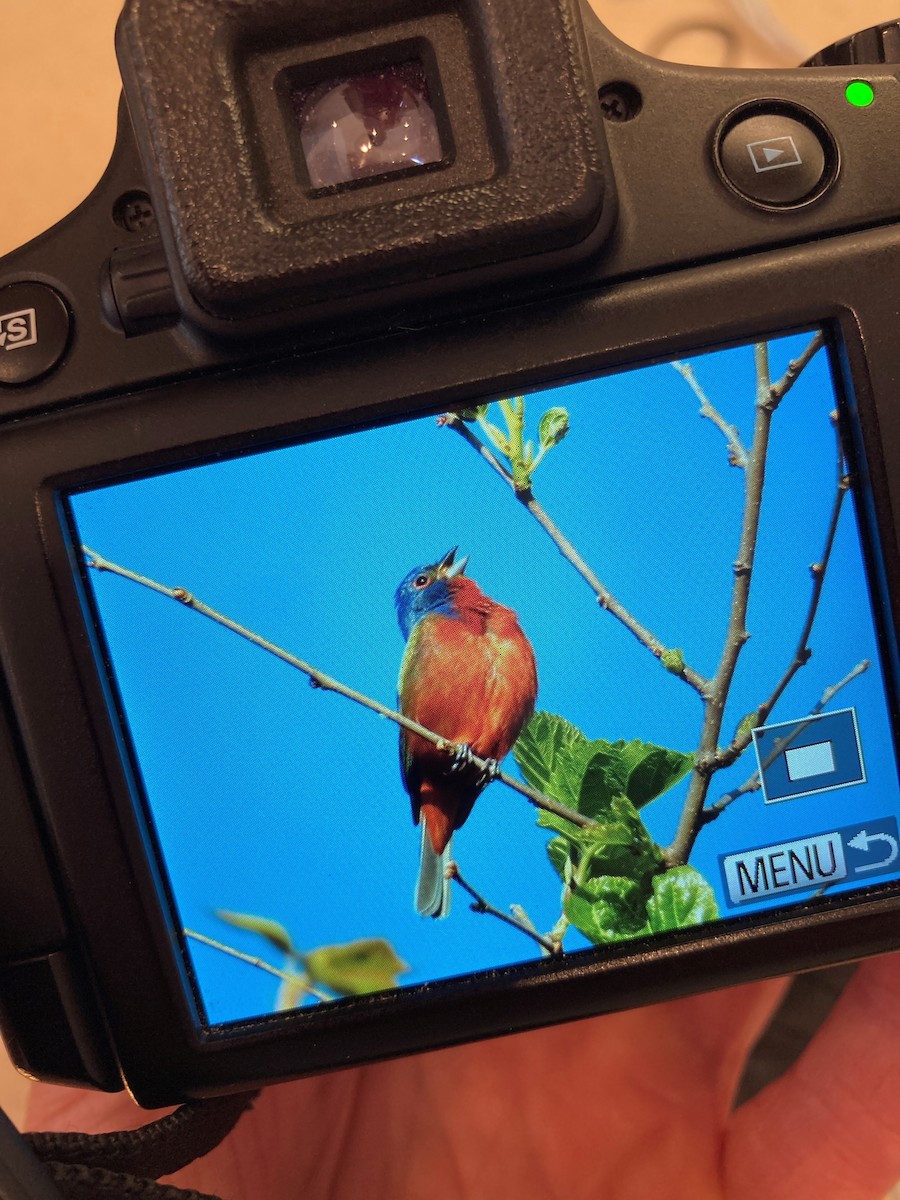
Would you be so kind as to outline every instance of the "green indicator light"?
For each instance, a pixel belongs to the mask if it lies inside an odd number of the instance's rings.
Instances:
[[[868,82],[861,80],[854,80],[848,84],[845,90],[845,97],[850,105],[861,108],[870,106],[875,98],[874,90]]]

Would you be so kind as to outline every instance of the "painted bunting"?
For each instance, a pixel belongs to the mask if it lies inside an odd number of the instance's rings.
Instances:
[[[410,797],[414,821],[422,825],[421,860],[415,900],[418,913],[440,918],[449,912],[449,881],[446,875],[452,833],[463,825],[491,775],[471,762],[472,754],[497,765],[509,752],[534,709],[537,691],[535,655],[514,611],[493,601],[464,573],[468,557],[455,561],[456,547],[435,564],[416,567],[402,580],[395,597],[399,624],[407,643],[399,675],[399,706],[403,714],[462,748],[456,757],[401,728],[400,751],[403,782]]]

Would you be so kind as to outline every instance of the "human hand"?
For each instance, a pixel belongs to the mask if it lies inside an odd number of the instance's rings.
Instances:
[[[420,1200],[504,1200],[581,1200],[760,1200],[881,1200],[900,1174],[900,954],[864,963],[799,1061],[783,1076],[734,1113],[731,1104],[748,1055],[785,992],[787,980],[755,984],[529,1033],[270,1087],[221,1147],[171,1180],[233,1200]],[[126,1099],[35,1084],[28,1119],[29,1128],[102,1130],[140,1125],[151,1118]]]

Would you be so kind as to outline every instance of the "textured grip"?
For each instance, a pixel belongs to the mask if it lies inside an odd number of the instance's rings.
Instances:
[[[855,33],[824,48],[801,65],[806,66],[834,66],[877,65],[887,63],[900,63],[900,19]]]

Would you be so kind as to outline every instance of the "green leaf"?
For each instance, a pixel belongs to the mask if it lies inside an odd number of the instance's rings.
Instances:
[[[264,938],[282,952],[290,955],[299,956],[299,952],[294,948],[290,935],[284,926],[277,922],[267,918],[224,910],[216,910],[215,914],[219,919],[236,928],[253,932]]]
[[[693,755],[644,744],[645,753],[634,766],[628,777],[627,790],[628,797],[637,808],[641,808],[680,782],[691,770],[694,764]]]
[[[537,712],[531,718],[514,746],[514,756],[527,782],[535,789],[549,795],[568,807],[577,810],[581,781],[592,752],[588,740],[578,728],[560,716],[545,712]]]
[[[570,862],[569,849],[569,843],[565,837],[555,837],[547,844],[546,851],[552,865],[564,883],[568,883],[567,866]]]
[[[539,711],[530,720],[514,747],[514,756],[526,780],[531,786],[590,819],[601,819],[616,795],[627,796],[637,808],[642,807],[679,782],[692,768],[694,757],[637,740],[611,743],[601,738],[590,742],[578,728],[560,716]]]
[[[348,943],[317,948],[304,956],[303,962],[312,983],[322,985],[339,995],[359,995],[398,987],[398,975],[410,970],[409,966],[399,958],[390,943],[383,939],[364,939]]]
[[[621,756],[613,746],[606,745],[596,749],[586,765],[579,790],[578,811],[584,815],[596,820],[608,812],[613,799],[616,795],[624,793],[627,774],[623,769]]]
[[[574,889],[566,899],[564,906],[566,917],[594,944],[609,943],[705,923],[719,916],[713,889],[694,868],[682,866],[654,876],[651,883],[622,877],[604,876],[591,879]]]
[[[569,414],[565,408],[555,407],[548,410],[540,419],[538,431],[539,440],[542,448],[548,448],[559,444],[568,433],[570,426]]]
[[[635,740],[630,742],[604,743],[596,742],[591,745],[598,748],[587,765],[580,790],[578,810],[585,815],[595,817],[606,811],[614,796],[625,795],[636,807],[641,808],[679,782],[690,770],[694,761],[692,756]]]
[[[587,885],[573,890],[566,898],[564,906],[566,916],[593,944],[607,944],[635,937],[643,931],[646,924],[646,888],[630,879],[610,876],[590,880]]]
[[[639,815],[626,797],[615,797],[609,806],[608,819],[586,827],[577,826],[556,815],[542,810],[537,818],[540,826],[554,830],[559,836],[551,840],[547,848],[551,864],[565,884],[575,877],[583,882],[604,876],[619,876],[643,882],[649,889],[649,880],[659,869],[662,859],[661,852],[651,837]]]
[[[614,875],[642,881],[649,887],[649,880],[658,871],[661,860],[661,852],[654,842],[637,812],[625,797],[618,797],[613,802],[610,815],[617,819],[603,823],[584,831],[581,841],[583,860],[579,865],[579,875],[598,877],[605,875]]]
[[[539,815],[538,822],[542,827],[551,829],[560,834],[567,843],[586,853],[595,854],[602,852],[604,847],[630,846],[637,840],[642,840],[647,831],[638,817],[637,827],[623,821],[598,822],[586,827],[578,826],[553,813],[542,810]]]
[[[673,868],[653,878],[653,894],[647,905],[649,932],[655,933],[698,925],[717,919],[719,914],[714,892],[702,875],[692,867],[686,865]]]
[[[580,826],[555,813],[539,808],[537,816],[537,822],[540,827],[552,830],[561,836],[566,842],[575,844],[579,842],[582,831]]]

